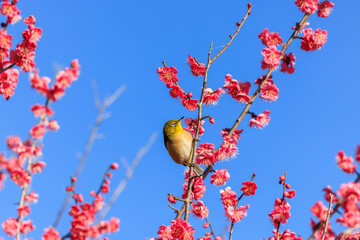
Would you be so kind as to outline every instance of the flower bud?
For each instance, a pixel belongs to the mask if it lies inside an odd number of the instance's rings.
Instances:
[[[168,201],[171,203],[175,204],[177,201],[174,197],[173,195],[169,195],[168,197]]]
[[[119,168],[117,167],[119,167],[117,163],[112,163],[110,167],[111,167],[111,169],[115,170]]]
[[[213,124],[215,123],[215,119],[211,117],[210,116],[209,121],[212,125]]]

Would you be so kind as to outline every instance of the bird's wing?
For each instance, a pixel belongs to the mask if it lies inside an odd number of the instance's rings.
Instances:
[[[167,143],[169,142],[169,138],[166,136],[165,132],[163,132],[164,138],[164,144],[167,150],[168,150]]]

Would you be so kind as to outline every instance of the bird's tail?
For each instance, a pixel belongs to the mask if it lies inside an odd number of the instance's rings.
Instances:
[[[196,174],[197,175],[201,175],[204,171],[198,164],[194,164],[194,170]]]

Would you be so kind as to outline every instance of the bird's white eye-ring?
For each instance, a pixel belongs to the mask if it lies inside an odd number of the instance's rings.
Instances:
[[[176,125],[176,123],[174,122],[170,125],[173,127],[177,126]]]

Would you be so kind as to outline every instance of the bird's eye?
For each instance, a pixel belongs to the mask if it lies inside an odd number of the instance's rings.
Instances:
[[[171,126],[174,127],[176,126],[176,123],[172,123]]]

